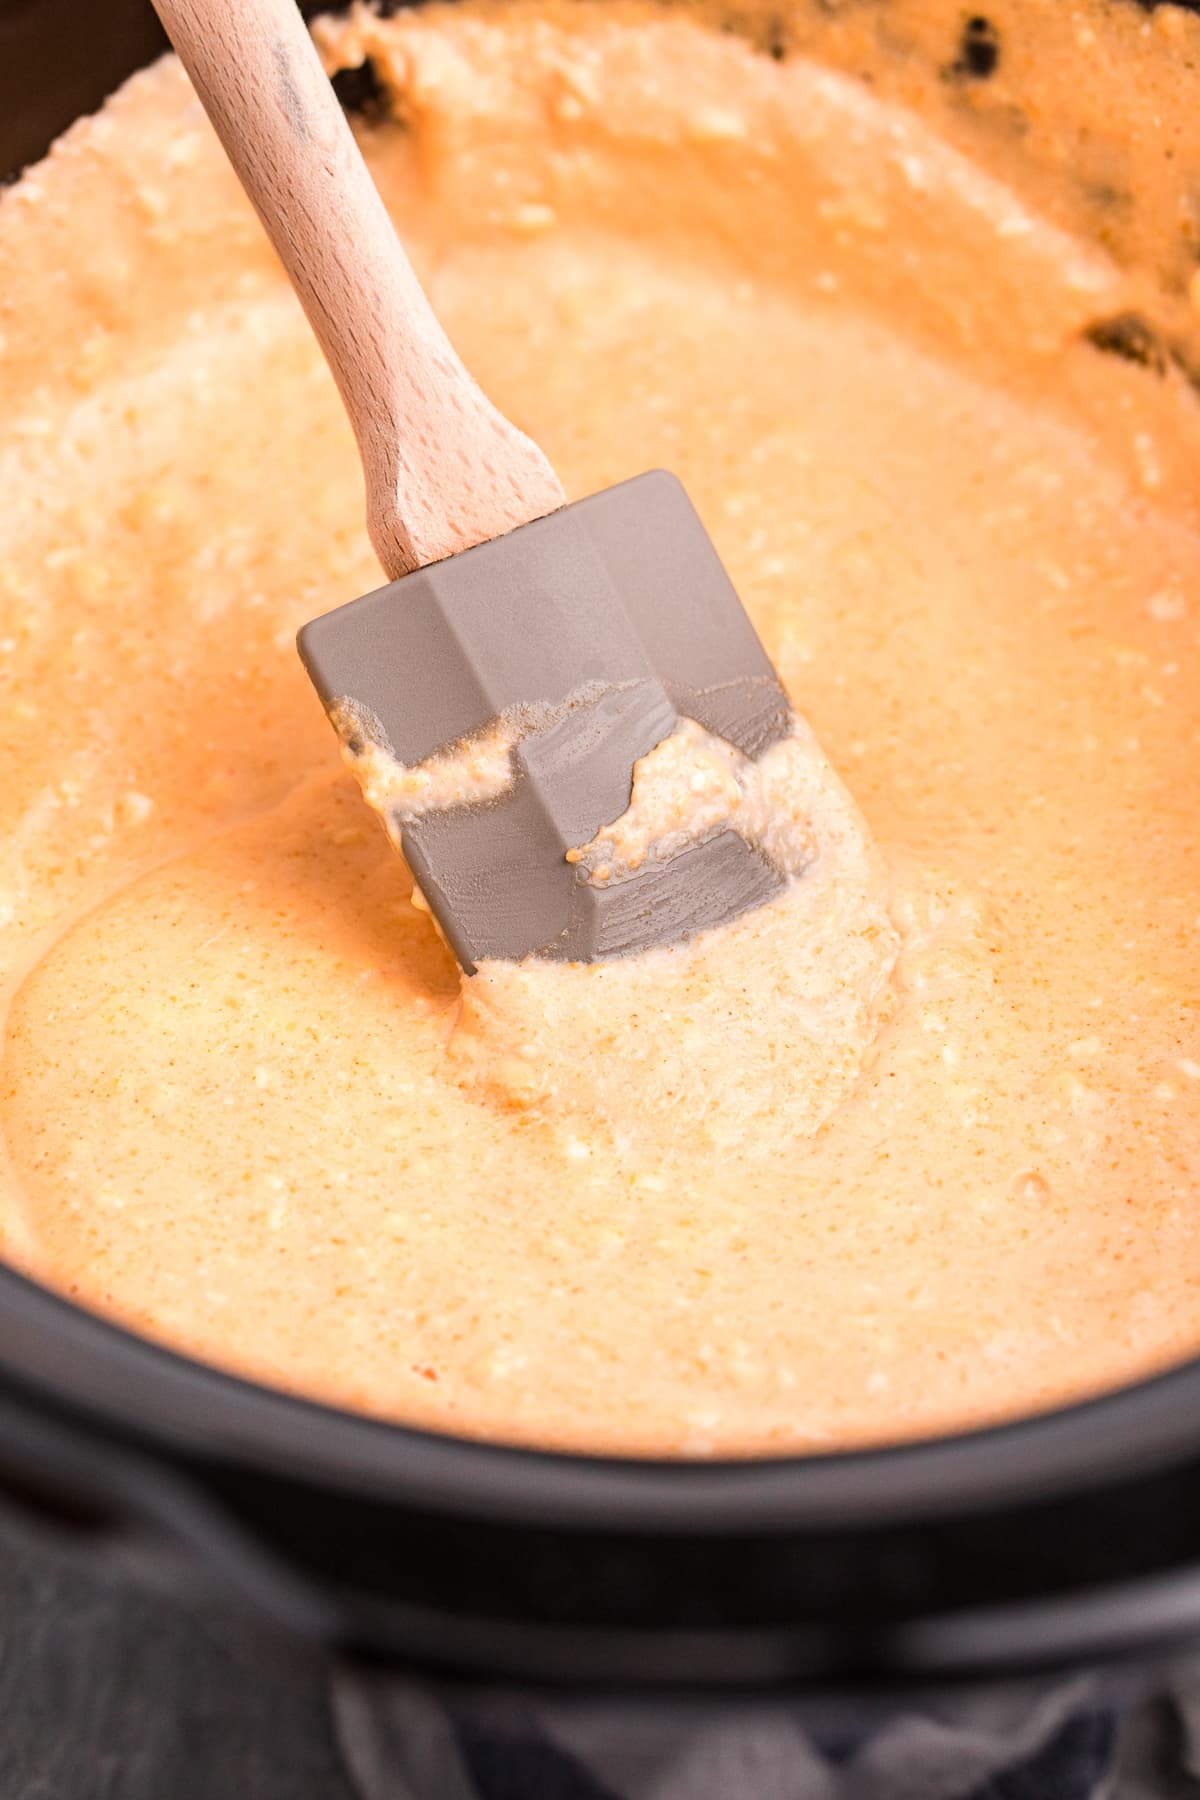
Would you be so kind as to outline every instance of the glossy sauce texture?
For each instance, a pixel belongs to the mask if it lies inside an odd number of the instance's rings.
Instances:
[[[640,966],[487,968],[463,986],[343,764],[291,645],[303,620],[376,585],[351,434],[303,321],[174,63],[139,77],[0,202],[4,513],[0,528],[0,647],[8,680],[0,800],[0,951],[13,995],[3,1062],[0,1241],[11,1260],[144,1332],[262,1379],[399,1419],[510,1440],[626,1453],[751,1454],[889,1440],[1036,1409],[1155,1368],[1200,1346],[1200,883],[1195,830],[1200,731],[1200,400],[1184,378],[1100,354],[1086,334],[1139,299],[1134,279],[854,81],[658,12],[586,6],[431,11],[322,28],[332,62],[370,55],[404,122],[363,131],[376,174],[455,342],[494,400],[546,448],[574,496],[660,463],[683,477],[822,752],[811,750],[811,810],[820,852],[800,905]]]

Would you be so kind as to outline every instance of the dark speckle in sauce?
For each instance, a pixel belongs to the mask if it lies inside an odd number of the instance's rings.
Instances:
[[[339,69],[332,78],[332,84],[343,109],[350,114],[366,118],[383,117],[388,111],[386,96],[372,60],[368,57],[359,66]]]
[[[1143,316],[1135,312],[1125,312],[1092,322],[1085,330],[1084,337],[1097,349],[1163,373],[1167,365],[1166,349],[1158,332]]]
[[[956,58],[947,71],[951,78],[962,80],[986,80],[994,74],[1000,59],[1000,41],[996,27],[983,15],[972,15],[964,24]]]

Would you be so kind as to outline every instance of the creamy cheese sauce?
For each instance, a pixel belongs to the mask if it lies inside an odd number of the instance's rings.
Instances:
[[[850,76],[765,54],[681,16],[584,4],[452,9],[322,25],[331,64],[370,58],[402,121],[362,131],[378,179],[457,347],[499,406],[544,445],[574,496],[662,464],[686,482],[805,721],[795,815],[816,851],[788,895],[717,935],[608,966],[486,965],[464,984],[349,773],[292,648],[301,622],[377,585],[351,434],[306,326],[176,65],[148,71],[0,200],[0,647],[6,680],[0,813],[0,960],[11,996],[1,1088],[0,1244],[10,1261],[143,1332],[258,1378],[396,1419],[507,1440],[635,1454],[754,1454],[897,1439],[1036,1409],[1157,1368],[1200,1347],[1200,880],[1195,779],[1200,753],[1200,402],[1178,360],[1160,370],[1100,354],[1088,331],[1143,303],[1141,279]],[[508,740],[480,748],[472,780],[505,778]]]
[[[382,738],[382,727],[353,703],[339,702],[330,708],[330,719],[342,742],[344,760],[353,773],[368,805],[377,813],[398,845],[401,825],[432,812],[485,804],[501,797],[511,788],[514,778],[512,754],[522,734],[520,722],[502,714],[483,730],[453,744],[416,764],[404,765]]]
[[[817,843],[805,805],[808,783],[805,760],[816,751],[806,730],[790,732],[753,760],[726,740],[685,716],[672,732],[634,765],[630,805],[621,816],[602,827],[589,842],[566,853],[591,883],[603,886],[635,876],[649,864],[665,863],[684,850],[731,829],[786,877],[802,874],[817,853]]]

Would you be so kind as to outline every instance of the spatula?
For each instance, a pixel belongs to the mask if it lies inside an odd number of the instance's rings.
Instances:
[[[629,807],[635,764],[689,717],[754,759],[789,729],[788,699],[684,490],[671,475],[653,471],[569,505],[545,455],[488,402],[445,336],[404,253],[293,0],[154,0],[159,14],[299,297],[339,387],[363,457],[369,534],[390,584],[307,624],[298,641],[304,663],[351,756],[396,772],[390,826],[444,935],[467,971],[486,958],[595,960],[677,941],[736,917],[779,892],[785,875],[733,828],[718,829],[605,885],[576,853]],[[414,766],[419,786],[469,764],[489,733],[507,761],[492,789],[450,781],[443,805],[411,805]]]

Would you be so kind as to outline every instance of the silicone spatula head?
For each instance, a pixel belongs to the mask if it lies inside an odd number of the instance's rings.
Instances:
[[[787,696],[692,505],[675,477],[656,471],[611,488],[397,580],[306,625],[298,636],[303,663],[353,754],[369,750],[409,770],[481,739],[501,721],[511,721],[499,791],[422,809],[405,789],[389,820],[417,883],[458,959],[468,971],[485,959],[537,956],[587,962],[682,940],[761,905],[781,888],[785,877],[733,829],[719,831],[606,886],[569,855],[624,813],[630,804],[634,765],[688,717],[754,759],[789,730]]]
[[[754,758],[788,728],[787,699],[690,504],[672,477],[651,474],[569,507],[545,454],[483,396],[435,318],[348,128],[293,0],[154,0],[182,61],[307,313],[342,395],[363,456],[369,531],[390,585],[312,623],[300,634],[303,658],[350,751],[372,774],[367,793],[384,812],[447,939],[467,969],[488,958],[598,959],[678,940],[744,912],[775,892],[785,879],[749,839],[713,823],[692,838],[678,830],[613,879],[583,853],[630,805],[635,763],[671,735],[684,716],[723,738],[730,752]],[[481,735],[491,733],[502,764],[481,787],[475,776]],[[446,769],[422,767],[458,746]]]

